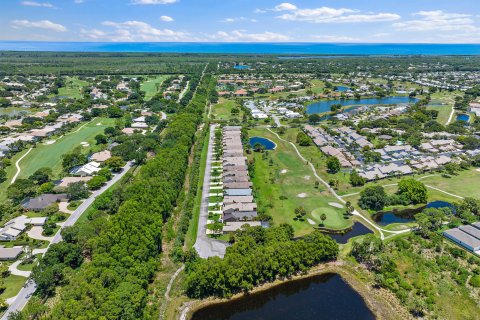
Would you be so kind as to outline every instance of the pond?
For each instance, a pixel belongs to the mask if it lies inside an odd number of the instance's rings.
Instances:
[[[469,122],[470,120],[470,116],[467,114],[458,114],[456,118],[456,120],[465,122]]]
[[[352,89],[350,87],[342,86],[336,86],[336,91],[341,92],[351,91]]]
[[[276,148],[276,144],[272,141],[266,138],[260,137],[251,137],[249,141],[250,144],[253,149],[255,145],[255,144],[259,143],[265,147],[265,150],[273,150]]]
[[[368,228],[361,223],[357,222],[356,221],[350,230],[344,233],[331,233],[323,232],[333,238],[337,243],[341,244],[345,244],[349,241],[348,240],[354,237],[368,234],[373,232]]]
[[[452,209],[453,213],[455,213],[455,208],[451,203],[443,201],[433,201],[424,206],[415,209],[393,210],[392,211],[380,212],[377,213],[372,216],[375,222],[382,226],[385,226],[394,223],[408,223],[414,221],[414,215],[422,211],[427,208],[443,208],[447,207]]]
[[[377,98],[373,98],[353,99],[341,100],[343,99],[335,100],[327,100],[316,102],[308,106],[307,107],[307,114],[329,112],[331,106],[335,104],[339,104],[343,106],[360,105],[384,105],[397,104],[414,103],[419,100],[415,98],[411,98],[407,96],[391,96],[393,97]]]
[[[370,320],[375,318],[373,314],[368,308],[361,296],[337,274],[331,273],[288,282],[259,293],[252,294],[232,301],[206,307],[194,313],[191,320],[270,320],[287,319],[291,320],[342,319]]]

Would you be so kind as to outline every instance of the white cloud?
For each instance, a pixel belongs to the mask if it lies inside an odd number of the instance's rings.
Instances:
[[[54,8],[54,7],[51,3],[45,2],[27,1],[23,1],[22,0],[21,5],[26,6],[41,7]]]
[[[364,13],[356,10],[345,8],[339,8],[339,9],[327,7],[322,7],[310,9],[301,9],[290,3],[282,3],[271,10],[276,11],[286,11],[289,13],[284,13],[276,18],[289,21],[302,21],[314,23],[349,23],[372,22],[392,21],[400,19],[399,14],[389,13],[370,13],[372,12]]]
[[[12,27],[17,29],[28,28],[34,28],[45,29],[59,32],[63,32],[68,31],[66,27],[60,24],[54,23],[48,20],[33,21],[27,20],[13,20],[12,23]]]
[[[268,11],[261,9],[258,8],[254,10],[254,13],[258,14],[265,13]]]
[[[478,31],[479,29],[474,23],[472,16],[468,14],[448,13],[438,10],[436,11],[421,11],[413,14],[421,18],[419,19],[402,22],[394,23],[393,27],[399,30],[410,31],[451,31],[455,30],[462,31]]]
[[[233,18],[226,18],[219,21],[219,22],[226,23],[230,23],[242,21],[249,21],[254,23],[258,21],[255,19],[250,19],[243,17],[235,17]]]
[[[74,0],[74,3],[77,4],[81,4],[85,2],[85,0]]]
[[[172,22],[175,20],[172,17],[164,15],[163,14],[160,18],[161,21],[168,22]]]
[[[134,21],[117,22],[109,21],[102,22],[103,27],[104,26],[113,28],[113,30],[107,31],[95,29],[88,30],[83,28],[80,32],[81,37],[86,39],[112,41],[118,42],[151,41],[186,41],[189,34],[185,32],[176,31],[168,29],[158,29],[145,22],[132,20]]]
[[[132,0],[132,4],[141,5],[155,5],[172,4],[177,2],[180,0]]]
[[[278,5],[272,10],[277,11],[290,11],[297,10],[297,6],[293,4],[289,3],[282,3]]]
[[[220,31],[212,36],[208,37],[213,40],[231,42],[271,42],[288,41],[290,37],[277,33],[270,32],[256,33],[249,33],[244,30],[235,30],[230,32]]]
[[[360,39],[352,37],[346,36],[326,35],[317,35],[311,37],[322,42],[352,42],[359,41]]]

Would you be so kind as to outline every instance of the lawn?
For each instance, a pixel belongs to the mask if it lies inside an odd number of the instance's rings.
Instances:
[[[145,99],[146,101],[150,100],[153,96],[159,92],[159,89],[164,80],[168,78],[168,76],[164,75],[159,75],[153,78],[151,77],[146,81],[142,82],[141,86],[141,90],[145,92]]]
[[[436,120],[443,125],[446,125],[452,110],[452,106],[450,105],[439,105],[437,106],[428,106],[427,109],[430,110],[435,110],[439,111],[438,117]]]
[[[20,164],[21,172],[18,177],[21,178],[27,178],[37,170],[44,167],[47,167],[52,169],[54,177],[57,178],[62,170],[62,156],[80,145],[81,142],[87,142],[91,146],[95,144],[95,136],[103,132],[105,128],[114,125],[114,119],[106,118],[97,118],[89,122],[81,125],[76,129],[59,138],[52,144],[39,143],[26,157],[21,160]],[[87,152],[90,148],[85,146],[84,151]]]
[[[0,293],[0,298],[5,299],[7,299],[13,297],[18,294],[21,289],[25,283],[26,279],[27,278],[19,276],[13,275],[9,275],[8,277],[1,279],[3,284],[6,288],[6,289],[1,295]]]
[[[236,103],[235,101],[231,100],[221,99],[218,104],[212,106],[212,114],[216,120],[228,120],[236,118],[237,119],[242,119],[242,111],[240,111],[238,115],[233,115],[231,114],[231,110],[235,107]]]
[[[433,176],[422,179],[422,182],[426,184],[445,191],[459,196],[466,197],[472,197],[480,199],[480,195],[479,191],[480,187],[480,173],[477,169],[473,168],[472,169],[461,171],[455,175],[448,178],[438,175]]]
[[[82,97],[82,92],[83,88],[90,84],[86,81],[81,80],[75,77],[67,77],[65,83],[65,87],[59,88],[58,92],[58,96],[64,96],[78,99]]]
[[[320,217],[323,212],[327,216],[325,227],[336,229],[341,229],[351,226],[352,220],[343,218],[343,210],[332,207],[328,202],[339,202],[327,190],[322,184],[315,189],[315,179],[311,170],[298,156],[292,146],[280,140],[264,128],[257,128],[249,131],[249,136],[259,136],[269,138],[278,145],[274,151],[269,151],[266,157],[261,153],[255,153],[249,157],[255,157],[255,174],[252,179],[259,209],[272,216],[275,224],[287,223],[293,226],[296,236],[304,235],[312,230],[321,223]],[[304,219],[295,220],[294,209],[301,206],[305,207],[307,214]],[[308,220],[315,222],[312,226]]]

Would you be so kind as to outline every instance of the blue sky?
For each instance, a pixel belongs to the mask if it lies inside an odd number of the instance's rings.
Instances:
[[[133,42],[164,41],[245,42],[313,42],[412,43],[480,43],[480,0],[337,0],[333,1],[301,0],[282,1],[264,0],[40,0],[36,1],[2,0],[0,16],[0,40],[7,40]]]

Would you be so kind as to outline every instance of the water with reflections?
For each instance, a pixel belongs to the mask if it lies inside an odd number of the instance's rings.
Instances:
[[[365,320],[376,319],[360,295],[337,274],[332,273],[288,282],[265,291],[249,295],[236,300],[220,304],[209,306],[198,311],[193,315],[192,320],[309,320],[325,319],[348,320],[352,319],[359,320]]]
[[[276,148],[276,144],[272,141],[266,138],[260,137],[251,137],[249,141],[252,148],[254,148],[255,144],[259,143],[265,147],[265,150],[272,150]]]
[[[391,96],[393,97],[377,98],[349,99],[341,100],[343,99],[335,100],[326,100],[317,102],[310,104],[307,108],[307,114],[329,112],[332,105],[339,104],[343,106],[362,105],[390,105],[397,104],[414,103],[419,100],[415,98],[411,98],[407,96]]]
[[[425,206],[415,209],[395,210],[383,212],[379,212],[373,215],[373,219],[380,225],[385,226],[389,224],[396,223],[407,223],[415,221],[414,215],[421,212],[426,208],[450,208],[454,214],[455,212],[455,207],[451,203],[443,201],[432,201]]]
[[[358,222],[355,222],[352,228],[352,229],[345,233],[333,234],[324,232],[326,234],[333,238],[336,242],[341,244],[345,244],[349,241],[348,240],[354,237],[368,234],[374,232],[362,224]]]

